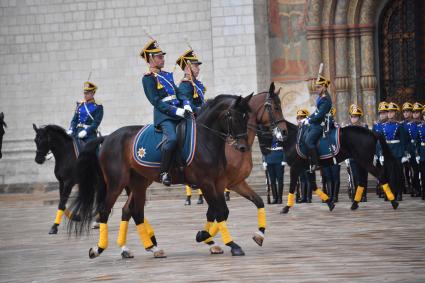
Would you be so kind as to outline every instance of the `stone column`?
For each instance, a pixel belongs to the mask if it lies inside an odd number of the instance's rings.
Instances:
[[[334,84],[336,93],[336,104],[338,121],[341,123],[347,123],[349,119],[348,109],[350,102],[349,81],[348,72],[348,68],[347,35],[347,30],[346,26],[342,26],[335,29],[335,71],[336,75]]]
[[[363,102],[363,108],[365,116],[365,120],[370,126],[374,119],[376,111],[376,92],[377,80],[375,75],[374,66],[374,57],[373,30],[373,26],[367,26],[360,29],[361,58],[361,72],[360,83],[362,92]]]
[[[321,45],[322,31],[320,27],[307,27],[307,35],[309,55],[309,72],[308,87],[311,95],[315,93],[314,88],[314,82],[316,78],[319,66],[322,61],[322,50]]]

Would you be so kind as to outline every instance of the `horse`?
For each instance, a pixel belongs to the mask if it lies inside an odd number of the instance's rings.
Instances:
[[[2,146],[3,137],[5,133],[4,127],[5,128],[7,128],[7,125],[4,120],[4,114],[2,111],[0,114],[0,160],[2,157],[2,150],[1,152]]]
[[[76,183],[74,176],[74,167],[76,163],[78,155],[78,150],[73,138],[69,136],[63,128],[57,125],[49,125],[38,128],[34,123],[33,128],[36,134],[35,138],[36,150],[35,162],[38,164],[43,164],[46,159],[46,155],[51,151],[55,159],[55,166],[54,173],[59,183],[59,194],[60,198],[58,206],[58,209],[54,223],[50,229],[48,234],[58,234],[58,227],[61,222],[63,214],[70,219],[78,221],[78,215],[73,214],[65,207],[73,187]]]
[[[391,188],[402,188],[402,180],[400,176],[401,169],[391,152],[384,138],[363,127],[355,126],[348,126],[340,129],[340,140],[341,146],[339,152],[333,158],[323,159],[320,160],[320,166],[328,166],[334,163],[333,159],[338,163],[350,158],[354,159],[360,166],[377,178],[391,204],[393,209],[397,209],[399,204],[394,198]],[[283,143],[283,148],[286,157],[286,161],[290,167],[290,184],[287,205],[282,209],[282,213],[288,213],[290,208],[294,205],[296,182],[301,172],[309,169],[309,160],[303,158],[297,153],[296,146],[298,135],[299,127],[287,121],[288,137]],[[314,191],[327,204],[331,212],[335,205],[330,201],[328,196],[317,186],[313,173],[308,171],[309,181]],[[366,185],[366,181],[364,177],[359,183],[351,208],[353,210],[357,209]],[[373,161],[377,142],[381,144],[385,161],[383,166],[375,165]]]
[[[97,245],[89,250],[89,257],[94,258],[100,255],[108,246],[108,230],[107,221],[112,208],[124,187],[128,187],[131,191],[133,200],[130,205],[130,212],[136,224],[137,230],[146,250],[160,252],[158,248],[152,241],[150,235],[150,225],[145,223],[144,206],[148,186],[154,181],[159,182],[159,172],[158,168],[140,166],[133,158],[133,142],[135,137],[139,132],[142,126],[129,126],[118,129],[105,139],[97,139],[88,143],[81,154],[77,163],[77,176],[80,189],[77,197],[74,201],[72,211],[81,217],[81,222],[69,222],[68,231],[70,235],[74,232],[78,235],[90,231],[89,227],[92,220],[94,211],[99,211],[100,221],[99,241]],[[226,163],[225,152],[225,143],[231,141],[234,147],[241,151],[247,151],[247,122],[250,109],[248,103],[251,97],[244,98],[240,97],[230,103],[226,95],[220,95],[206,103],[199,113],[196,119],[196,135],[197,144],[192,161],[189,165],[183,168],[182,174],[177,167],[170,171],[174,183],[182,183],[195,184],[203,188],[204,196],[209,206],[208,213],[217,222],[225,244],[231,248],[232,255],[239,256],[245,255],[243,249],[233,241],[228,230],[226,223],[229,212],[224,197],[224,190],[227,183],[225,172]],[[102,146],[97,157],[95,148],[102,142]]]
[[[275,86],[272,82],[268,92],[262,92],[255,95],[249,100],[249,105],[252,110],[249,114],[248,123],[248,134],[247,139],[248,145],[251,149],[256,135],[269,136],[269,140],[261,139],[263,146],[270,148],[273,134],[278,140],[283,140],[285,136],[286,130],[279,97],[279,90],[275,93]],[[245,180],[250,174],[253,166],[252,159],[252,151],[241,152],[237,150],[229,144],[225,145],[225,153],[227,162],[226,167],[226,172],[228,180],[228,188],[254,203],[257,208],[258,220],[258,231],[254,233],[253,240],[261,247],[265,236],[266,224],[266,217],[263,200],[247,183]],[[209,222],[209,229],[198,232],[197,241],[206,243],[211,246],[210,251],[213,254],[222,253],[222,249],[214,244],[213,238],[218,232],[217,225],[210,215]],[[121,224],[117,242],[121,248],[125,246],[125,242],[128,224],[131,215],[129,208],[132,201],[132,195],[123,208],[122,217],[123,224]],[[125,257],[132,254],[127,248],[121,255]],[[231,96],[228,100],[235,100],[237,97]],[[150,237],[155,236],[152,228]]]

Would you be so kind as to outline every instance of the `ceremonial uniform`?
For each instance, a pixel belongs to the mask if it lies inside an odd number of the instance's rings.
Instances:
[[[417,144],[418,152],[419,155],[417,160],[419,161],[419,168],[421,179],[421,192],[422,200],[425,200],[425,121],[422,121],[422,122],[418,124]],[[421,113],[425,114],[425,109],[421,111],[423,112]]]
[[[156,71],[151,71],[145,74],[142,79],[142,83],[145,94],[149,101],[154,107],[154,125],[161,130],[166,139],[161,148],[162,154],[161,160],[160,177],[162,183],[168,186],[172,183],[168,173],[172,163],[175,150],[177,145],[176,126],[183,117],[190,115],[186,112],[192,112],[189,101],[185,96],[181,94],[174,82],[173,74],[168,72],[163,71],[158,68]],[[158,47],[156,40],[151,40],[143,49],[140,55],[145,59],[148,64],[153,59],[153,56],[166,54]]]
[[[307,170],[305,170],[300,173],[299,178],[299,185],[300,191],[298,195],[297,199],[299,203],[311,203],[312,201],[312,189],[310,184],[308,180]],[[296,115],[297,121],[302,121],[300,120],[304,119],[310,115],[309,111],[305,109],[302,109],[298,110]],[[313,174],[315,174],[314,171]]]
[[[271,149],[271,152],[263,157],[263,161],[266,166],[272,192],[273,198],[272,204],[281,204],[282,202],[283,188],[285,163],[284,160],[284,154],[282,144],[274,137],[273,137]]]
[[[70,127],[67,133],[86,142],[87,142],[97,137],[97,131],[103,117],[103,107],[101,103],[92,99],[91,100],[78,102],[77,103],[74,115],[71,121]],[[84,91],[97,91],[97,86],[87,81],[84,85]]]
[[[305,143],[310,155],[312,165],[315,170],[319,164],[319,160],[316,145],[321,136],[324,129],[325,123],[325,117],[330,111],[332,107],[332,103],[331,98],[326,88],[330,85],[330,81],[321,76],[320,75],[317,81],[316,80],[316,85],[320,85],[325,87],[325,89],[319,96],[316,101],[316,110],[305,120],[304,124],[310,125],[307,133],[306,134]]]

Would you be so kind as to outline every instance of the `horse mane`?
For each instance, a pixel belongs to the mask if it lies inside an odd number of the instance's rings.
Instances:
[[[72,136],[71,138],[66,132],[65,129],[57,125],[51,124],[41,127],[47,130],[51,130],[52,132],[56,133],[66,139],[71,140],[72,140]]]
[[[298,126],[292,123],[287,120],[285,120],[286,126],[287,124],[288,131],[293,131],[297,132],[298,130]]]
[[[217,118],[214,114],[218,114],[215,112],[221,112],[229,107],[233,101],[235,101],[239,96],[232,95],[228,94],[221,94],[212,99],[208,99],[205,103],[201,108],[198,114],[197,121],[209,122],[203,120],[210,120],[210,118]],[[239,103],[238,109],[243,112],[252,112],[248,104],[249,103]]]

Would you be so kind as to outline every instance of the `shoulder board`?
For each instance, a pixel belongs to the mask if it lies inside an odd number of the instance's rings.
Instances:
[[[144,76],[151,76],[153,73],[149,71],[145,73],[144,72]]]
[[[83,101],[77,101],[76,104],[79,105],[83,104],[84,103],[84,99]]]
[[[98,100],[95,100],[94,104],[95,103],[97,105],[102,105],[102,101]]]
[[[182,82],[191,82],[189,79],[184,77],[181,81]]]

